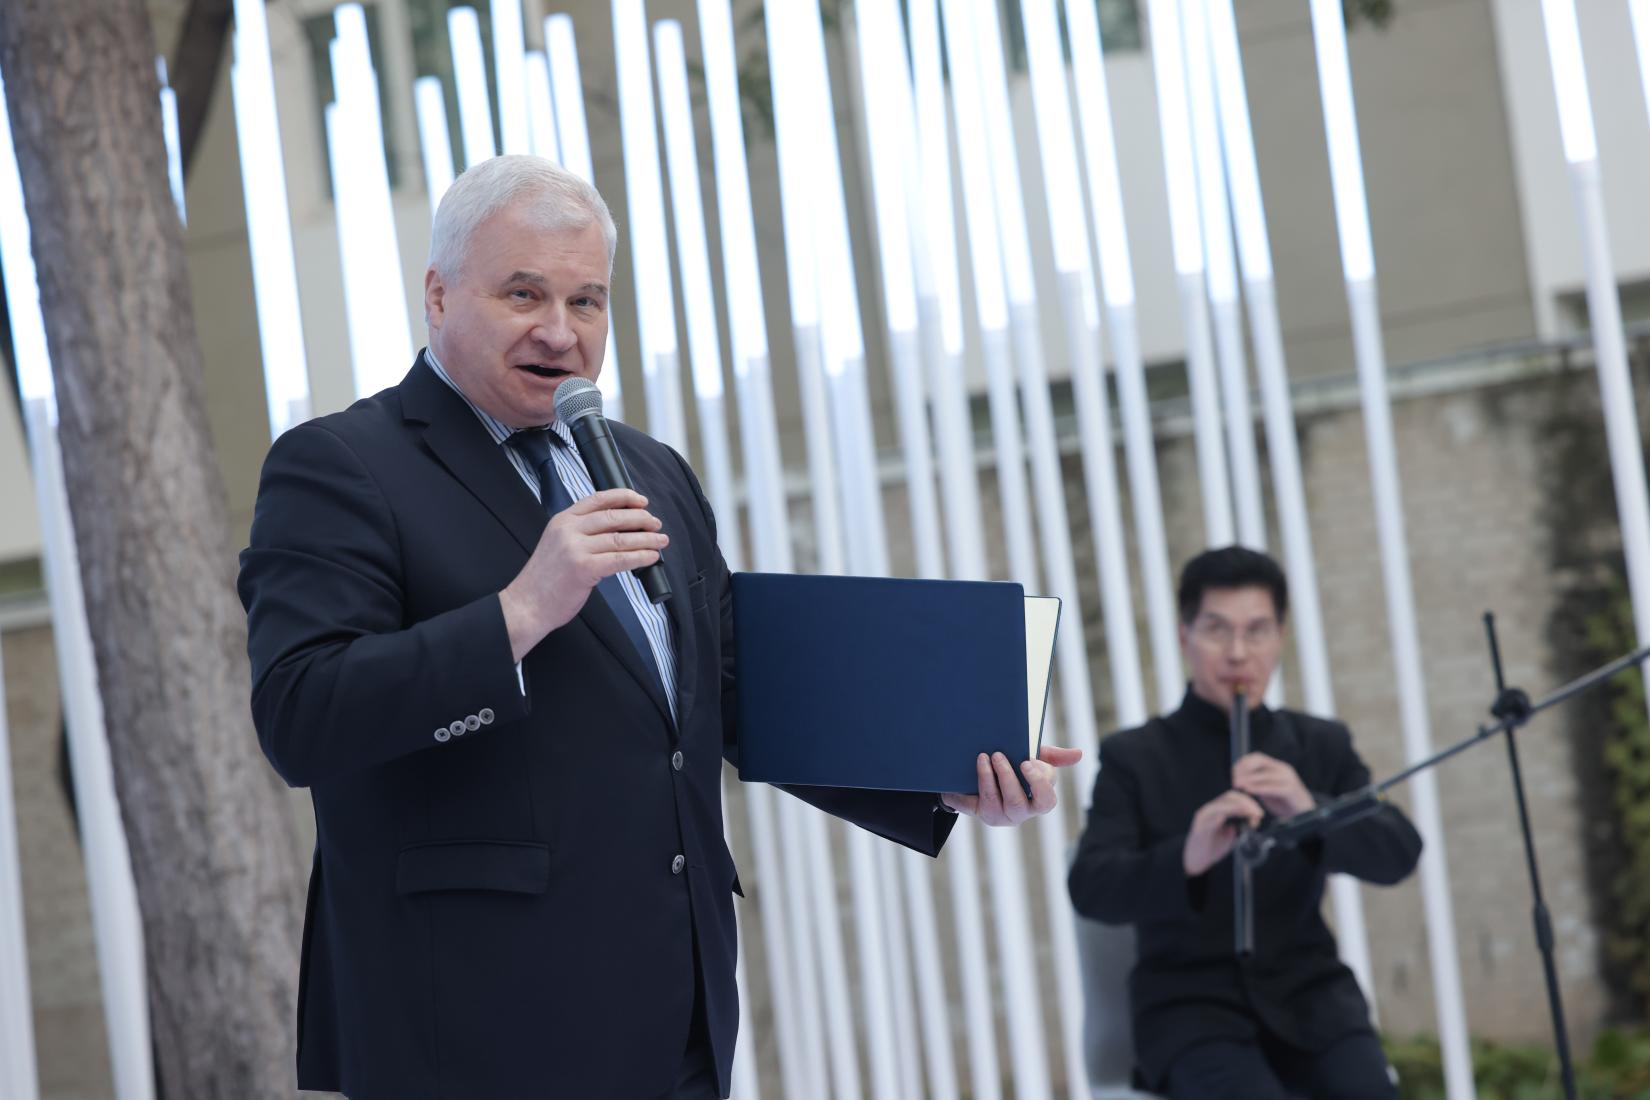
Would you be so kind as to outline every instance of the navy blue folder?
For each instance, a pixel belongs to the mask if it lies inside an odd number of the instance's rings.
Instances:
[[[1017,767],[1040,736],[1043,699],[1036,699],[1037,729],[1032,731],[1028,704],[1027,601],[1019,584],[741,573],[732,576],[737,678],[738,761],[741,780],[876,789],[974,793],[978,788],[976,754],[1002,751]],[[1052,624],[1045,640],[1034,643],[1043,665],[1052,654]],[[1046,672],[1033,689],[1046,697]]]

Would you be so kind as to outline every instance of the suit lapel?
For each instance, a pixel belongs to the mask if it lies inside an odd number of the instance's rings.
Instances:
[[[593,590],[579,616],[580,621],[603,643],[644,689],[668,724],[673,720],[660,680],[646,664],[622,625],[601,594]]]
[[[541,504],[523,482],[510,461],[460,395],[438,377],[421,354],[400,386],[404,419],[423,426],[423,441],[442,465],[496,517],[529,556],[536,547],[548,522]],[[669,724],[672,715],[661,685],[602,596],[594,590],[577,617],[639,683]],[[691,634],[686,612],[685,564],[670,574],[675,595],[669,608],[677,640],[677,670],[686,669],[682,639]],[[685,697],[680,694],[683,678],[678,672],[678,710],[685,714]]]
[[[697,576],[691,568],[690,540],[683,518],[670,504],[673,498],[661,478],[655,476],[651,463],[638,462],[635,456],[625,455],[626,465],[639,492],[649,499],[649,510],[661,519],[664,533],[671,538],[671,546],[664,551],[662,558],[673,594],[665,606],[672,628],[672,640],[676,674],[677,712],[680,727],[685,725],[695,695],[693,671],[698,654],[692,615],[690,583]]]
[[[434,373],[421,356],[401,385],[404,418],[423,425],[423,441],[440,463],[500,521],[529,555],[536,546],[546,524],[544,513],[505,455],[463,399]]]

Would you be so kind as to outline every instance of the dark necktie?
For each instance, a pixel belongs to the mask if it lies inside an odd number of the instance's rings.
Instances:
[[[521,429],[507,438],[506,444],[514,448],[528,460],[538,476],[540,488],[540,502],[547,517],[552,517],[570,507],[572,500],[556,468],[552,448],[567,448],[567,443],[553,429]],[[598,582],[597,589],[624,629],[655,681],[662,687],[662,681],[651,645],[635,610],[616,575],[609,575]]]

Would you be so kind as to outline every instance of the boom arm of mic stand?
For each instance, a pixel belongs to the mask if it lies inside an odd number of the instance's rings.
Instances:
[[[1385,784],[1371,784],[1309,810],[1245,835],[1239,846],[1240,857],[1251,866],[1259,866],[1277,846],[1289,848],[1363,819],[1378,811],[1384,803]]]
[[[1346,794],[1305,813],[1246,834],[1234,852],[1239,860],[1257,867],[1276,846],[1293,846],[1307,839],[1345,826],[1377,811],[1384,802],[1385,791],[1488,738],[1526,724],[1534,715],[1563,702],[1625,670],[1650,660],[1650,646],[1644,646],[1574,680],[1539,701],[1531,702],[1526,694],[1516,689],[1502,689],[1491,712],[1500,720],[1490,726],[1480,726],[1471,736],[1403,769],[1387,779]]]

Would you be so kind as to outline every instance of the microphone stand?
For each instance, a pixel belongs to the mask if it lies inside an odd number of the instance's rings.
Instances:
[[[1483,617],[1497,689],[1497,698],[1491,709],[1492,714],[1508,723],[1504,732],[1533,901],[1532,914],[1537,944],[1542,958],[1547,996],[1566,1100],[1575,1100],[1576,1090],[1570,1045],[1557,975],[1554,951],[1554,935],[1541,884],[1515,735],[1516,726],[1527,721],[1535,710],[1527,694],[1518,689],[1507,689],[1492,614],[1486,610]]]
[[[1252,958],[1254,950],[1254,913],[1252,883],[1252,870],[1259,862],[1239,857],[1233,863],[1234,935],[1234,951],[1240,962]],[[1230,718],[1230,752],[1233,766],[1250,751],[1250,715],[1246,696],[1241,690],[1234,694]],[[1236,851],[1242,851],[1251,834],[1247,822],[1239,824],[1239,839]]]
[[[1290,847],[1368,816],[1381,808],[1387,790],[1497,734],[1505,734],[1533,898],[1533,915],[1537,944],[1542,956],[1545,981],[1566,1100],[1576,1099],[1573,1065],[1557,977],[1552,926],[1542,891],[1514,733],[1535,715],[1568,700],[1649,659],[1650,646],[1642,647],[1574,680],[1536,702],[1520,689],[1506,687],[1495,633],[1493,615],[1486,613],[1484,617],[1498,693],[1490,709],[1497,722],[1479,726],[1475,733],[1377,783],[1373,783],[1299,815],[1245,835],[1234,852],[1240,862],[1257,867],[1276,846]]]

